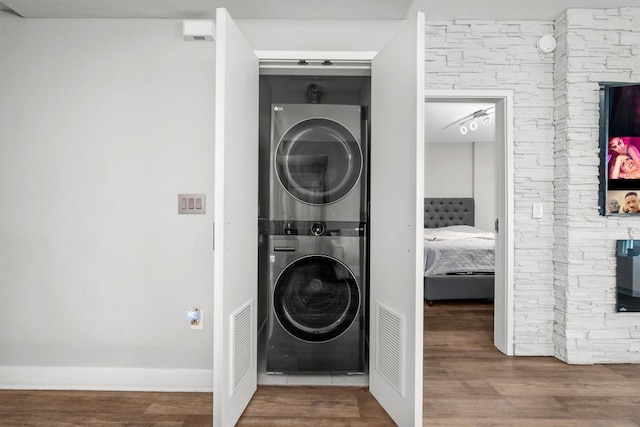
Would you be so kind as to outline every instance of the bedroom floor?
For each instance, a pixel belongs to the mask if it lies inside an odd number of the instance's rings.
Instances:
[[[492,346],[493,305],[485,302],[462,302],[437,302],[432,308],[425,305],[424,360],[424,426],[494,426],[569,427],[640,426],[640,365],[568,365],[551,357],[506,357]],[[84,426],[91,425],[212,426],[212,397],[210,393],[162,393],[0,390],[0,426]],[[259,386],[255,396],[238,424],[248,426],[389,426],[395,425],[365,387]]]

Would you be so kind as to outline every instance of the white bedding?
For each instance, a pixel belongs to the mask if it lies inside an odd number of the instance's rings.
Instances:
[[[461,273],[493,273],[495,265],[495,234],[468,225],[457,225],[447,227],[428,229],[424,229],[424,275],[428,276]]]

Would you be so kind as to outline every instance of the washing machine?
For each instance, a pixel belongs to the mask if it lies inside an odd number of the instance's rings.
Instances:
[[[268,307],[266,369],[268,373],[363,373],[365,366],[365,272],[364,268],[365,244],[364,223],[304,221],[271,221],[268,240],[270,289]]]
[[[269,220],[324,221],[366,221],[366,189],[367,143],[366,107],[350,105],[305,104],[273,104],[271,114],[270,169],[270,199]]]

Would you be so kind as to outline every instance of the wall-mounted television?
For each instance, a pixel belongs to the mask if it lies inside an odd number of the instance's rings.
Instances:
[[[616,246],[616,308],[618,312],[636,312],[640,311],[640,240],[618,240]]]
[[[625,215],[640,214],[640,83],[601,83],[600,88],[600,182],[600,214],[605,215]]]

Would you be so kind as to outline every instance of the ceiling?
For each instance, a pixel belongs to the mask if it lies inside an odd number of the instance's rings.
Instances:
[[[475,130],[471,130],[470,122],[463,120],[477,111],[484,110],[491,107],[495,107],[494,103],[463,102],[465,100],[460,100],[456,102],[431,101],[425,102],[425,142],[430,143],[460,143],[483,142],[495,142],[495,114],[489,114],[489,122],[487,126],[482,125],[483,118],[479,118],[474,120],[477,126]],[[463,135],[460,130],[461,124],[465,125],[467,133]]]
[[[215,9],[224,6],[235,19],[404,19],[413,0],[1,0],[6,6],[22,16],[30,18],[157,18],[196,19],[215,18]]]
[[[408,13],[417,10],[424,10],[427,20],[476,19],[507,20],[552,20],[567,8],[611,8],[625,6],[639,6],[638,0],[538,0],[534,1],[494,0],[445,0],[317,0],[0,0],[0,9],[8,9],[26,18],[139,18],[198,19],[215,18],[215,8],[224,6],[235,19],[314,19],[391,20],[404,19]]]

